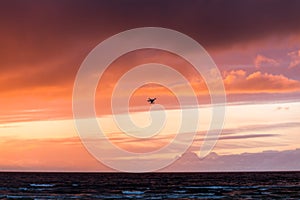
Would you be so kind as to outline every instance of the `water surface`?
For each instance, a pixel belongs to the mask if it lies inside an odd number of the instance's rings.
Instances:
[[[300,172],[273,172],[217,173],[144,173],[140,174],[122,173],[3,173],[0,173],[0,199],[85,199],[168,199],[300,199]]]

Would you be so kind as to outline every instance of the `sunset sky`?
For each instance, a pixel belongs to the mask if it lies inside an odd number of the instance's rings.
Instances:
[[[99,0],[80,1],[54,0],[2,0],[0,6],[0,171],[109,171],[113,170],[99,162],[86,150],[77,133],[72,112],[72,94],[76,75],[83,61],[96,46],[107,38],[126,30],[142,27],[161,27],[176,30],[191,37],[204,47],[216,64],[222,76],[227,99],[226,115],[223,130],[213,152],[221,156],[249,153],[257,154],[268,151],[293,151],[300,148],[300,1],[267,0],[263,1],[255,0],[234,1],[216,0],[209,1],[195,0],[184,1],[174,0],[143,0]],[[156,150],[169,143],[174,137],[180,123],[180,109],[192,110],[199,109],[199,126],[193,144],[187,151],[198,154],[211,119],[212,107],[207,87],[204,81],[187,61],[169,52],[152,49],[145,49],[131,52],[121,56],[111,64],[99,82],[95,96],[95,104],[97,119],[111,142],[126,151],[142,153]],[[157,103],[164,106],[167,120],[161,134],[147,140],[131,138],[123,134],[114,123],[111,108],[111,98],[114,87],[123,74],[137,65],[154,62],[170,66],[186,77],[197,95],[199,105],[191,105],[186,108],[180,108],[178,100],[169,89],[157,84],[145,85],[134,92],[129,101],[129,110],[135,123],[144,126],[150,123],[148,112],[150,106],[146,101],[147,97],[154,96],[158,98]],[[174,154],[157,156],[158,160],[166,156],[181,157],[174,148]],[[109,149],[102,149],[106,154],[116,160],[126,159],[112,156]],[[174,77],[173,82],[179,89],[184,87]],[[189,105],[189,97],[183,88],[179,94],[185,96]],[[178,134],[185,134],[188,138],[191,131],[187,128]],[[121,116],[126,108],[119,106],[117,114]],[[163,71],[158,70],[148,76],[163,75]],[[119,92],[117,101],[122,102],[122,93]],[[144,79],[142,75],[131,81],[138,81]],[[291,166],[287,165],[286,169],[296,170]]]

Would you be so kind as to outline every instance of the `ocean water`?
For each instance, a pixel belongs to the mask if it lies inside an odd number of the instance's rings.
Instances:
[[[0,199],[300,199],[300,172],[261,172],[225,173],[144,173],[140,174],[122,173],[3,173],[0,173]]]

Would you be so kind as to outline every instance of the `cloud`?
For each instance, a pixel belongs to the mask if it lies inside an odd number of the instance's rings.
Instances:
[[[59,35],[59,39],[62,44],[71,44],[72,40],[81,36],[102,39],[121,30],[135,27],[148,26],[156,26],[172,28],[180,31],[184,31],[202,41],[207,45],[229,45],[240,42],[251,41],[271,35],[296,34],[299,29],[299,23],[300,15],[298,11],[300,5],[298,1],[293,0],[288,3],[278,0],[269,1],[249,0],[242,2],[235,0],[228,2],[225,0],[215,0],[211,2],[200,0],[192,0],[187,3],[179,0],[173,0],[161,1],[157,0],[151,1],[147,0],[142,2],[126,0],[112,2],[110,1],[92,1],[88,3],[82,0],[78,0],[72,1],[72,7],[69,2],[49,1],[42,3],[31,0],[27,0],[26,2],[18,3],[8,1],[3,3],[1,7],[1,17],[4,27],[11,25],[12,29],[3,29],[7,32],[15,33],[10,38],[25,39],[23,44],[30,45],[30,39],[26,40],[19,32],[25,31],[30,34],[38,40],[44,43],[46,48],[53,51],[54,45],[50,43]],[[24,22],[21,24],[14,19],[21,16]],[[37,49],[42,48],[37,44],[31,44]]]
[[[289,58],[290,56],[291,62],[290,60],[289,68],[293,68],[299,66],[300,64],[300,50],[296,51],[295,51],[288,53]]]
[[[229,136],[222,136],[217,139],[220,140],[225,140],[240,139],[258,138],[263,137],[271,137],[278,136],[278,134],[247,134],[243,135]],[[208,140],[214,140],[217,138],[213,138],[209,137]]]
[[[83,147],[79,138],[77,137],[64,138],[22,139],[18,139],[11,137],[1,137],[0,143],[1,148],[0,155],[0,167],[4,170],[21,170],[72,171],[93,171],[97,170],[102,171],[109,171],[111,170],[99,163],[89,155]],[[192,152],[187,152],[173,165],[166,169],[171,171],[184,170],[188,171],[231,170],[243,170],[247,165],[249,157],[243,156],[250,154],[245,154],[226,156],[220,156],[215,153],[213,153],[203,160],[198,159],[197,155]],[[123,138],[121,133],[112,133],[111,142],[132,152],[137,152],[142,153],[156,150],[160,145],[165,146],[172,138],[168,135],[147,140],[133,139]],[[220,140],[229,140],[255,138],[268,137],[274,137],[278,135],[274,134],[259,134],[231,135],[237,133],[233,130],[231,134],[228,133],[221,137]],[[278,128],[290,126],[299,126],[299,123],[283,123],[278,125],[274,124],[273,125],[258,126],[252,130],[262,130],[274,127]],[[237,168],[231,168],[234,166],[226,162],[235,163],[239,159],[246,163],[240,163]],[[251,130],[251,126],[237,129],[242,131],[240,133],[247,130],[243,129]],[[259,162],[265,158],[261,156],[255,161]],[[215,167],[209,167],[216,160]],[[243,144],[248,146],[251,141],[250,141]],[[232,144],[228,148],[232,148],[236,144]],[[193,145],[190,150],[195,149]],[[198,142],[203,140],[196,139]],[[255,156],[260,154],[251,154]],[[229,157],[233,159],[228,161]],[[291,168],[295,167],[294,163]]]
[[[162,171],[192,171],[196,172],[209,171],[296,171],[300,170],[300,164],[299,160],[300,154],[300,149],[294,149],[296,150],[276,151],[265,151],[257,153],[246,153],[230,155],[219,155],[213,152],[205,158],[201,160],[199,158],[194,152],[188,152],[184,154],[174,163]]]
[[[274,59],[258,54],[255,59],[254,62],[256,68],[266,67],[273,66],[278,66],[279,64],[279,62]]]
[[[242,126],[235,128],[226,128],[222,130],[222,135],[229,135],[251,131],[265,131],[277,129],[281,130],[285,128],[298,127],[300,127],[300,122],[285,122],[283,123],[279,123],[261,124],[256,124],[252,125]],[[288,109],[285,107],[281,109]]]
[[[81,143],[79,138],[74,137],[72,138],[44,139],[27,139],[5,138],[1,137],[0,144],[1,144],[0,159],[0,169],[10,171],[73,171],[113,171],[102,164],[92,157],[86,150]]]
[[[188,3],[177,0],[172,1],[146,0],[142,2],[129,0],[117,1],[92,1],[88,3],[82,0],[72,1],[72,7],[67,1],[61,2],[56,0],[52,1],[38,2],[34,0],[27,0],[23,2],[7,1],[1,3],[0,12],[1,36],[0,41],[1,45],[0,52],[0,105],[7,105],[1,108],[1,116],[7,115],[6,111],[36,108],[48,108],[57,112],[61,117],[71,117],[72,89],[77,70],[88,53],[99,43],[110,36],[126,30],[138,27],[152,26],[168,28],[183,32],[196,40],[208,50],[215,49],[227,50],[236,45],[259,44],[261,40],[275,36],[285,38],[291,35],[297,35],[300,31],[299,23],[300,17],[299,8],[300,4],[297,0],[287,3],[279,0],[269,1],[252,1],[248,0],[241,2],[237,0],[230,1],[218,0],[212,2],[193,0]],[[199,93],[206,91],[206,87],[196,83]],[[244,92],[243,88],[233,86],[233,93]],[[109,104],[104,103],[102,111],[106,109]],[[55,117],[53,113],[49,113],[50,118]],[[251,89],[250,93],[254,93],[256,89]],[[181,66],[182,72],[187,68]],[[287,90],[278,88],[282,92]],[[106,83],[105,87],[112,86]],[[116,72],[111,74],[116,77]],[[259,92],[263,89],[259,89],[255,92]],[[18,22],[21,17],[22,23]],[[244,86],[248,92],[248,88]]]
[[[206,131],[202,131],[198,132],[194,140],[195,144],[192,147],[197,149],[199,145],[196,143],[201,142],[205,140],[213,140],[219,141],[226,140],[241,140],[245,139],[266,138],[271,138],[269,137],[277,138],[281,134],[271,133],[264,133],[264,131],[273,130],[295,127],[300,127],[300,123],[296,122],[286,122],[288,123],[264,124],[258,124],[243,126],[235,128],[231,128],[223,129],[220,137],[216,138],[213,136],[209,136],[205,139]],[[142,153],[147,152],[154,151],[166,145],[174,138],[175,134],[170,134],[160,135],[150,138],[146,139],[142,139],[130,137],[125,134],[121,132],[115,132],[107,135],[112,143],[126,150],[131,152]],[[179,133],[186,135],[187,138],[192,137],[191,132]],[[256,133],[246,133],[248,132],[258,132]],[[179,146],[183,144],[178,143]]]
[[[242,2],[235,0],[229,2],[222,0],[210,2],[193,0],[188,3],[177,0],[161,1],[157,0],[151,1],[147,0],[142,2],[127,0],[113,2],[109,1],[92,1],[88,3],[82,0],[72,1],[72,6],[67,2],[53,1],[37,2],[33,0],[27,0],[19,4],[13,1],[2,2],[0,10],[1,40],[2,47],[0,51],[1,69],[7,71],[14,69],[29,69],[34,64],[36,68],[43,68],[43,65],[72,58],[73,62],[65,69],[69,72],[77,68],[86,55],[93,47],[106,38],[121,31],[138,27],[153,26],[170,28],[190,35],[198,41],[206,48],[220,48],[229,47],[239,44],[248,43],[270,37],[274,35],[285,37],[289,35],[297,35],[300,30],[298,25],[300,17],[299,11],[300,3],[292,0],[288,4],[280,0],[268,1],[253,1],[247,0]],[[17,18],[22,18],[23,23],[19,24]]]
[[[284,109],[285,110],[289,110],[289,107],[288,106],[284,107],[283,107],[280,106],[275,109],[279,110]]]
[[[229,72],[225,72],[224,81],[225,87],[227,92],[232,93],[277,93],[300,92],[300,82],[297,80],[290,79],[281,74],[279,75],[275,75],[267,73],[263,73],[259,71],[247,75],[246,71],[242,70],[233,70]]]

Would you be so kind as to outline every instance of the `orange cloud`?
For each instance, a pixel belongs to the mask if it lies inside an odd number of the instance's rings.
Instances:
[[[13,71],[8,68],[0,74],[0,105],[5,105],[0,108],[0,123],[23,121],[58,119],[72,118],[72,96],[73,82],[75,78],[77,70],[84,56],[80,56],[73,61],[68,55],[64,55],[67,61],[59,61],[60,57],[56,60],[48,63],[41,63],[41,65],[34,63],[29,63],[28,67],[21,67],[21,64],[14,64],[18,67]],[[147,63],[160,63],[170,66],[175,69],[184,76],[190,83],[198,97],[198,101],[202,103],[209,103],[209,95],[207,87],[204,81],[193,67],[186,61],[178,56],[172,54],[161,50],[146,49],[141,51],[136,51],[123,55],[111,64],[100,80],[95,98],[97,115],[111,114],[111,98],[113,89],[116,84],[122,75],[135,66]],[[238,94],[243,93],[282,93],[299,91],[299,81],[290,79],[282,75],[263,74],[259,71],[249,75],[243,70],[236,70],[224,73],[224,83],[226,87],[226,92]],[[178,102],[175,95],[171,93],[169,89],[156,85],[147,85],[137,90],[129,101],[131,111],[137,111],[136,107],[149,106],[145,103],[145,99],[150,96],[159,96],[159,102],[169,109],[178,107]],[[267,64],[272,64],[276,65],[276,61],[258,54],[256,61],[258,66],[264,66]],[[180,91],[180,95],[186,95],[184,88],[184,83],[178,83],[174,79],[174,87]],[[122,102],[122,94],[118,94]],[[88,53],[86,46],[84,52]],[[168,77],[171,81],[173,77]],[[26,112],[29,110],[33,112]]]
[[[158,63],[170,66],[184,76],[190,83],[197,95],[208,94],[207,88],[203,80],[195,69],[190,63],[178,56],[166,51],[154,49],[145,49],[131,52],[128,54],[123,55],[114,61],[106,70],[99,82],[96,95],[96,106],[97,114],[100,115],[110,113],[111,104],[111,98],[114,88],[122,76],[127,72],[137,66],[147,63]],[[130,101],[131,107],[145,106],[145,104],[147,97],[155,96],[159,98],[160,103],[167,106],[169,108],[176,106],[178,103],[174,95],[169,89],[157,84],[149,84],[143,86],[134,92]],[[186,91],[181,90],[182,83],[178,83],[168,74],[163,75],[170,80],[174,81],[174,86],[180,93],[180,95],[185,95]],[[122,92],[117,94],[120,100],[124,101]],[[161,72],[158,70],[153,72],[154,77]],[[139,81],[140,77],[138,77],[131,82]],[[128,90],[132,90],[134,88],[130,88],[130,83],[128,83]]]
[[[234,70],[229,72],[225,72],[224,82],[227,93],[279,93],[296,92],[300,92],[300,82],[296,80],[290,79],[282,75],[274,75],[258,71],[251,74],[247,75],[246,71],[242,70]]]
[[[99,162],[92,157],[85,149],[78,138],[47,139],[23,139],[9,138],[5,139],[1,138],[0,147],[0,168],[3,170],[33,170],[50,171],[54,170],[67,171],[73,170],[78,171],[112,171],[110,169]]]

